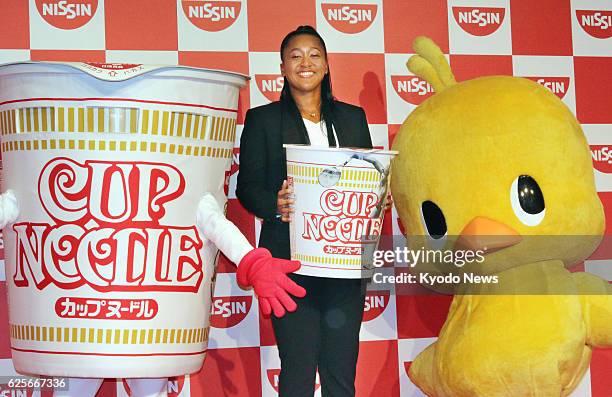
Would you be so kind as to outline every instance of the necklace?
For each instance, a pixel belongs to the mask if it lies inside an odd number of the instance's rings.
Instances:
[[[308,111],[298,106],[298,108],[300,112],[303,116],[309,117],[314,119],[315,118],[317,117],[318,111]]]
[[[308,112],[301,109],[300,110],[300,114],[301,112],[302,116],[310,116],[310,118],[316,118],[317,114],[317,112]]]

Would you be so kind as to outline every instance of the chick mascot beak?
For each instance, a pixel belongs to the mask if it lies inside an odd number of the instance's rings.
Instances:
[[[441,50],[427,37],[418,37],[413,45],[416,54],[407,63],[409,70],[432,85],[436,93],[415,109],[403,123],[392,148],[400,153],[392,162],[391,186],[396,208],[409,236],[424,236],[423,241],[443,241],[455,249],[459,246],[486,252],[484,262],[467,265],[462,270],[498,276],[499,284],[463,285],[463,293],[455,295],[448,316],[437,341],[419,354],[409,370],[410,379],[430,397],[487,397],[568,396],[577,386],[588,367],[593,349],[612,347],[612,288],[608,282],[586,273],[570,273],[567,268],[587,258],[599,245],[604,229],[604,213],[595,189],[590,151],[578,121],[562,101],[542,86],[526,79],[506,76],[484,77],[457,83]],[[449,236],[457,236],[451,244]]]

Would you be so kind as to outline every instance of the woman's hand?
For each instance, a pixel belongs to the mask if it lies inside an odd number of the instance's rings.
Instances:
[[[277,196],[277,214],[281,215],[280,219],[284,222],[289,222],[291,214],[294,212],[293,205],[294,202],[292,194],[293,192],[291,187],[289,187],[287,180],[284,180],[280,190],[278,191]]]

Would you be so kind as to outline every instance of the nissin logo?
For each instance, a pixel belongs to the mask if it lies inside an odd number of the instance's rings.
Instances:
[[[176,397],[180,396],[184,389],[185,383],[185,376],[182,376],[178,377],[168,378],[167,393],[167,397]]]
[[[321,5],[323,16],[333,28],[343,33],[352,34],[360,33],[368,28],[372,24],[376,17],[378,5],[374,4],[346,4],[326,3]]]
[[[612,173],[612,145],[590,145],[591,152],[594,168],[603,173]]]
[[[124,70],[131,69],[142,65],[140,64],[134,64],[112,63],[101,63],[89,62],[85,64],[89,65],[94,66],[94,67],[106,70]]]
[[[252,296],[232,296],[230,297],[217,297],[213,298],[210,320],[211,326],[217,328],[230,328],[240,323],[246,316],[249,312],[252,304]]]
[[[10,386],[6,384],[0,384],[0,397],[31,397],[35,394],[32,387],[25,389],[20,389],[13,385]],[[21,379],[20,377],[15,379]]]
[[[604,10],[576,10],[576,14],[579,24],[586,33],[593,37],[600,39],[604,39],[612,37],[612,11]]]
[[[270,384],[278,394],[279,390],[279,379],[280,369],[276,368],[274,369],[268,369],[266,372],[267,377]],[[315,382],[315,391],[320,388],[320,383],[319,376],[318,372],[316,373]]]
[[[433,87],[427,82],[416,76],[395,76],[391,75],[391,80],[393,88],[398,95],[405,101],[414,105],[418,105],[434,93]]]
[[[390,291],[368,291],[366,295],[364,307],[363,322],[371,321],[381,315],[386,308],[389,302],[390,295]]]
[[[279,391],[279,387],[278,389],[279,383],[279,379],[280,369],[268,369],[267,372],[267,377],[270,384],[278,394]]]
[[[453,7],[453,14],[456,21],[463,30],[472,35],[477,36],[488,36],[497,30],[501,25],[504,19],[505,13],[505,8],[481,7]]]
[[[183,10],[187,18],[198,28],[210,32],[217,32],[226,29],[236,21],[241,11],[241,1],[207,1],[185,0],[181,2]]]
[[[282,91],[284,84],[284,79],[282,75],[276,74],[256,74],[255,79],[257,86],[259,90],[267,99],[271,101],[275,101],[279,100],[281,91]]]
[[[79,28],[88,23],[96,12],[98,4],[98,0],[36,0],[36,6],[39,13],[44,20],[51,25],[57,28],[67,30],[71,30]]]
[[[534,81],[543,86],[547,88],[561,99],[563,99],[567,92],[569,85],[570,80],[569,77],[544,77],[524,76],[528,79]]]

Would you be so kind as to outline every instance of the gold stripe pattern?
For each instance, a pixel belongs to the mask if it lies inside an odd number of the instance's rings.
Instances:
[[[60,107],[36,107],[5,110],[0,112],[0,135],[7,135],[25,133],[56,132],[97,133],[107,132],[165,136],[192,139],[204,140],[208,131],[209,140],[234,143],[236,132],[236,118],[231,118],[188,113],[146,109],[127,108],[89,107]]]
[[[358,189],[366,189],[372,190],[377,189],[379,185],[377,184],[354,183],[350,182],[339,182],[332,186],[337,187],[351,188]],[[294,177],[288,173],[288,177],[289,176],[293,177],[294,184],[307,184],[316,185],[319,183],[317,179],[306,179]]]
[[[314,263],[332,265],[350,267],[361,267],[362,261],[360,257],[357,259],[350,259],[343,257],[332,257],[308,255],[296,253],[292,255],[292,259],[301,261],[309,263]]]
[[[10,324],[10,338],[18,340],[75,343],[106,344],[121,344],[125,345],[148,344],[186,344],[201,343],[207,341],[209,336],[209,327],[205,328],[152,329],[117,329],[83,328],[53,327]]]
[[[235,138],[236,124],[236,119],[225,118],[217,117],[213,117],[209,137],[210,140],[228,142],[234,142]]]
[[[26,141],[6,141],[2,142],[1,147],[3,153],[17,151],[70,149],[71,150],[107,151],[116,152],[134,152],[139,151],[143,152],[173,154],[200,157],[222,158],[227,159],[231,158],[233,154],[233,150],[228,148],[216,148],[204,146],[158,143],[160,142],[108,140],[72,139],[34,139]]]
[[[348,168],[343,169],[340,181],[335,186],[352,188],[377,189],[381,179],[380,173],[374,169],[370,170],[361,170]],[[299,165],[291,163],[287,165],[287,175],[294,178],[294,183],[307,184],[318,184],[318,177],[325,167]]]
[[[0,130],[4,136],[6,133],[14,133],[20,128],[24,128],[24,120],[18,115],[25,112],[21,112],[21,108],[19,112],[15,109],[0,112]]]

